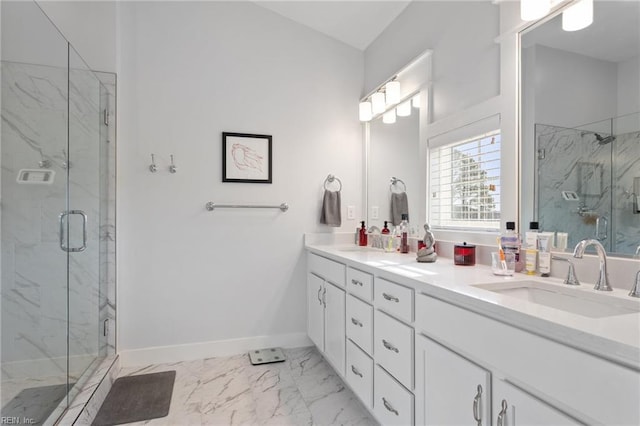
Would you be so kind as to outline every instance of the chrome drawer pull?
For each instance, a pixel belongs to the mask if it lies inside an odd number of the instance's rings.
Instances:
[[[322,297],[322,299],[323,306],[327,307],[326,306],[326,294],[327,290],[325,286]]]
[[[317,297],[319,301],[319,304],[322,305],[322,300],[320,296],[322,289],[322,285],[320,285],[319,288],[318,292]]]
[[[507,408],[508,408],[506,400],[503,399],[501,403],[501,408],[502,408],[498,415],[497,420],[497,426],[504,426],[504,418],[507,413]]]
[[[387,341],[383,339],[382,340],[383,344],[386,349],[393,351],[396,353],[400,353],[399,352],[398,348],[394,347],[392,344]]]
[[[361,374],[356,368],[354,368],[356,367],[352,365],[351,368],[352,372],[356,375],[362,378],[363,378],[362,372]]]
[[[386,294],[388,293],[383,293],[383,297],[387,300],[390,301],[399,302],[399,298],[396,297],[392,295]]]
[[[473,415],[474,419],[477,423],[477,426],[482,426],[482,420],[481,413],[479,410],[481,406],[480,405],[482,394],[482,386],[478,384],[477,389],[477,393],[473,401]]]
[[[398,411],[395,409],[393,407],[383,396],[382,399],[385,408],[389,411],[393,413],[397,416],[399,415]]]
[[[351,318],[351,322],[355,325],[361,327],[363,327],[363,323],[358,320],[354,318]]]
[[[357,285],[362,287],[363,285],[363,283],[362,282],[355,279],[353,279],[351,280],[352,284]]]

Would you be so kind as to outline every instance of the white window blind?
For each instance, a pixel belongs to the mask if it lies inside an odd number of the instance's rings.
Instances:
[[[501,138],[499,129],[461,141],[430,149],[430,170],[429,219],[432,226],[439,228],[486,230],[495,230],[500,228],[500,155]]]

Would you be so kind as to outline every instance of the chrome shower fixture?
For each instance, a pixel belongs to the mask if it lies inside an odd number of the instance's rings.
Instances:
[[[616,140],[616,138],[614,135],[610,135],[605,137],[603,137],[599,134],[598,133],[594,133],[594,134],[599,145],[605,145],[610,143]]]

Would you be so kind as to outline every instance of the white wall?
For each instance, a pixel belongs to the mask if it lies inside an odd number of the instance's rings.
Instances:
[[[640,74],[640,55],[626,61],[618,63],[618,76],[617,99],[618,103],[617,108],[617,116],[621,116],[640,112],[640,80],[638,77]]]
[[[332,232],[318,222],[323,181],[330,172],[342,179],[343,231],[355,230],[356,221],[346,221],[346,205],[356,205],[357,219],[362,216],[362,138],[356,108],[363,83],[363,53],[248,2],[119,3],[118,123],[118,300],[119,352],[158,346],[185,345],[256,336],[293,335],[306,340],[306,285],[303,232]],[[273,185],[221,183],[221,135],[223,131],[272,134],[273,138]],[[208,212],[203,208],[207,201],[222,203],[290,204],[290,211],[224,210]],[[167,170],[169,154],[174,154],[178,172],[172,175]],[[151,153],[155,153],[159,171],[153,175],[148,169]],[[175,356],[195,356],[193,351]]]
[[[574,53],[539,45],[529,49],[535,49],[535,64],[529,64],[523,60],[523,68],[534,67],[535,101],[535,123],[539,123],[571,128],[616,116],[617,102],[617,64]]]
[[[115,72],[116,56],[116,2],[95,0],[87,1],[61,1],[39,0],[38,4],[55,24],[60,31],[87,63],[91,69],[96,71]]]
[[[432,49],[433,76],[432,121],[436,121],[500,94],[500,66],[499,45],[493,41],[499,34],[499,8],[490,2],[458,1],[417,1],[411,3],[365,51],[365,94],[370,92],[418,55],[427,49]]]

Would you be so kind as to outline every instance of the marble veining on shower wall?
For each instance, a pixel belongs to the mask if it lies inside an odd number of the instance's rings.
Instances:
[[[98,226],[101,202],[111,205],[115,199],[115,185],[110,183],[108,189],[99,191],[99,170],[109,173],[109,182],[115,181],[115,154],[108,167],[100,167],[100,92],[96,77],[87,71],[59,68],[2,61],[2,257],[2,380],[38,376],[54,376],[67,373],[67,302],[70,306],[69,327],[70,376],[72,381],[79,378],[95,356],[115,351],[114,322],[106,339],[98,334],[98,313],[115,320],[115,267],[113,259],[101,259],[99,241],[102,229],[110,229],[113,236],[115,209],[110,210],[101,230]],[[69,172],[69,194],[73,201],[69,208],[85,210],[89,219],[87,250],[69,256],[70,273],[67,285],[66,254],[59,247],[59,214],[66,210],[66,182]],[[16,180],[20,169],[39,169],[39,161],[49,161],[45,167],[56,172],[53,184],[18,184]],[[76,216],[71,220],[72,246],[81,244],[81,223]],[[115,254],[114,242],[106,242],[107,254]],[[67,122],[71,150],[67,152]],[[67,87],[69,99],[69,117],[67,113]],[[104,261],[106,265],[101,271],[99,263]],[[113,142],[110,153],[116,153]]]
[[[66,70],[52,67],[2,62],[2,299],[2,379],[47,375],[54,376],[66,373],[66,255],[59,249],[57,215],[66,209],[63,161],[67,138],[67,80]],[[15,181],[20,169],[38,169],[42,160],[50,161],[50,168],[57,174],[51,185],[19,184]]]
[[[537,124],[536,131],[537,149],[544,149],[544,158],[538,158],[537,190],[538,194],[538,220],[543,231],[569,232],[568,247],[572,247],[583,238],[596,238],[596,221],[598,217],[607,218],[608,226],[602,226],[599,235],[607,251],[632,254],[640,243],[640,214],[633,214],[633,179],[640,176],[640,132],[617,135],[613,142],[603,145],[598,144],[594,132]],[[562,191],[574,191],[580,196],[580,201],[568,201],[563,198]],[[580,207],[584,213],[579,214]]]
[[[615,239],[615,246],[612,251],[628,253],[635,253],[636,249],[640,244],[640,214],[634,213],[633,191],[633,182],[635,177],[640,177],[640,131],[615,136],[614,146],[614,199],[618,201],[613,206],[613,235]]]
[[[610,147],[597,144],[592,132],[581,132],[580,130],[537,124],[535,128],[537,149],[544,149],[544,158],[538,158],[538,218],[541,230],[567,232],[569,236],[568,246],[573,246],[583,238],[591,238],[595,236],[595,222],[598,215],[609,216],[611,200],[611,174]],[[580,201],[568,201],[563,198],[562,191],[574,191],[580,196]],[[577,212],[581,205],[585,208],[582,216]]]

